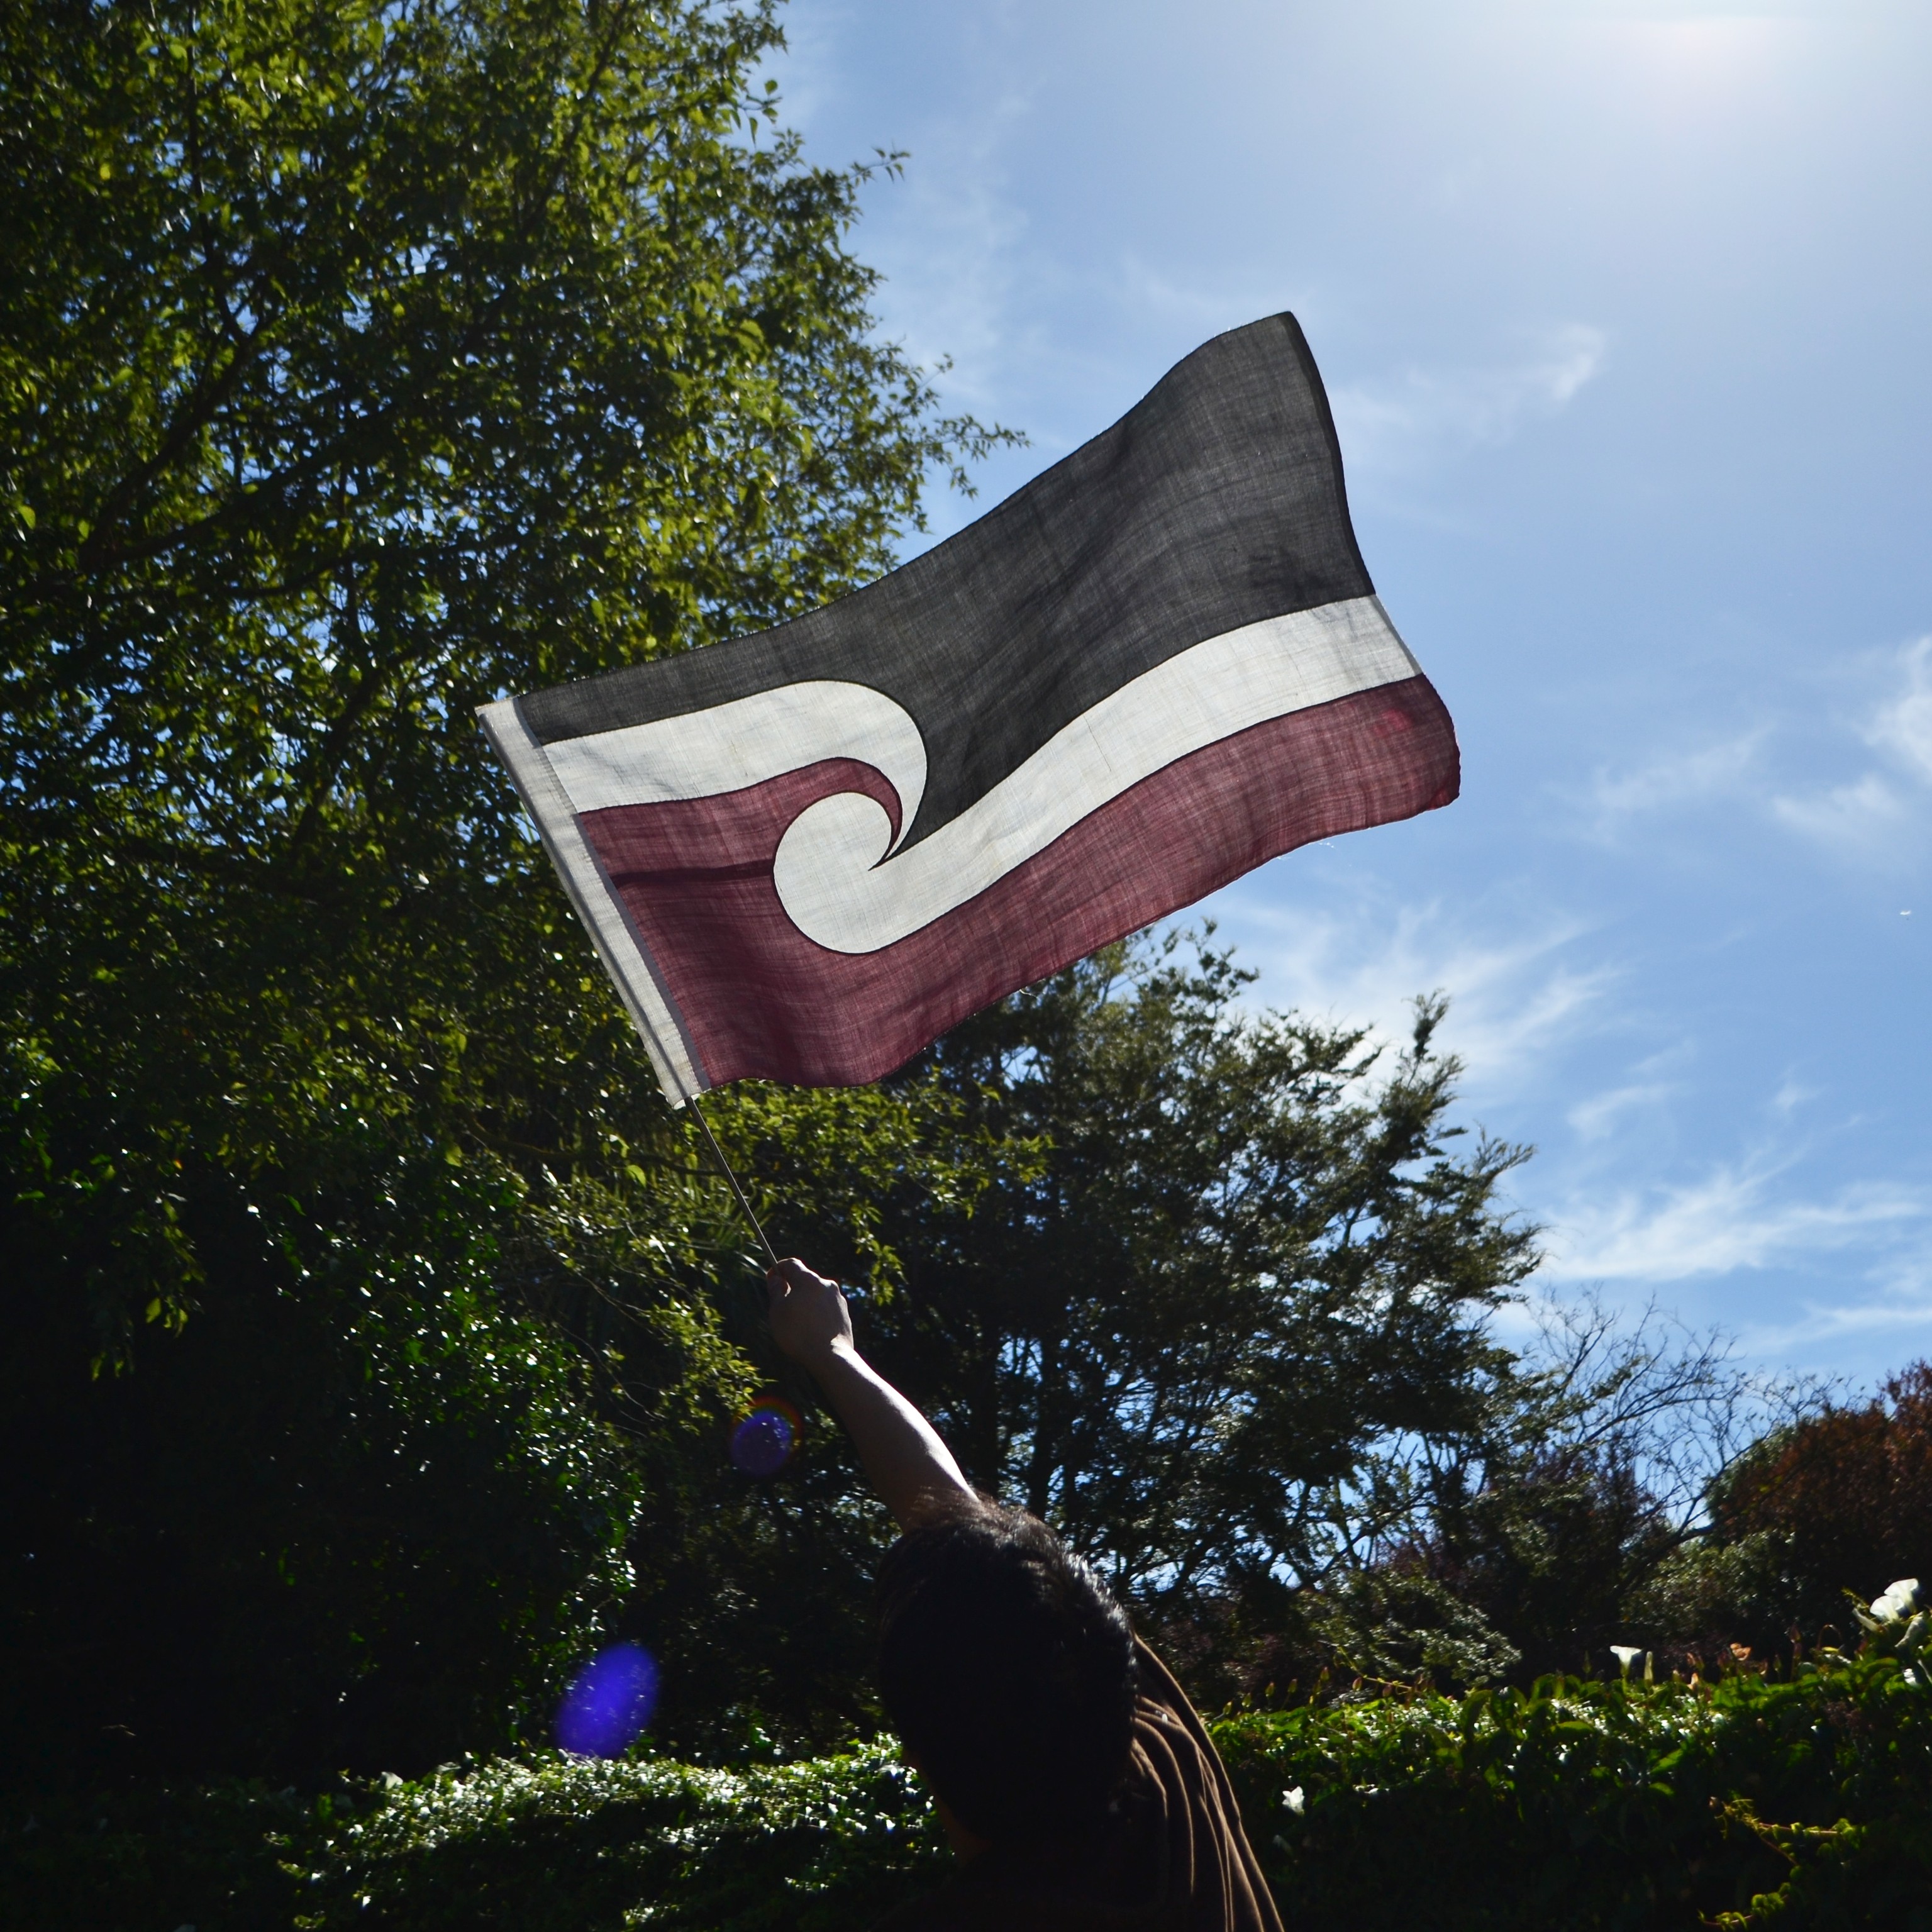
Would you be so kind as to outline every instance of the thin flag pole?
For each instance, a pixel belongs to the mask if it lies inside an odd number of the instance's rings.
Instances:
[[[779,1258],[758,1219],[740,1180],[725,1156],[698,1103],[695,1094],[687,1095],[687,1103],[698,1122],[717,1166],[726,1179],[740,1208],[773,1268],[778,1266]]]

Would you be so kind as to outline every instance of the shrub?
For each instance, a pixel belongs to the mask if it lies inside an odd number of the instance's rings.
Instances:
[[[890,1742],[825,1758],[736,1771],[701,1769],[656,1759],[607,1762],[550,1753],[443,1772],[412,1784],[391,1777],[307,1803],[256,1786],[88,1803],[58,1819],[9,1820],[0,1840],[0,1897],[41,1932],[129,1932],[189,1922],[200,1932],[464,1931],[610,1932],[638,1924],[704,1932],[862,1926],[903,1898],[941,1881],[948,1856],[929,1808]]]
[[[1740,1672],[1713,1684],[1590,1683],[1546,1678],[1531,1690],[1401,1696],[1241,1718],[1219,1728],[1250,1828],[1289,1922],[1348,1923],[1353,1932],[1436,1926],[1492,1932],[1592,1932],[1612,1928],[1877,1926],[1903,1932],[1932,1926],[1932,1836],[1922,1823],[1932,1798],[1932,1701],[1904,1682],[1889,1661],[1802,1670],[1782,1683]],[[1299,1786],[1302,1808],[1290,1808],[1283,1793]]]
[[[1221,1718],[1216,1725],[1255,1842],[1289,1923],[1347,1924],[1353,1932],[1610,1932],[1610,1928],[1932,1932],[1932,1698],[1907,1684],[1887,1658],[1804,1667],[1787,1682],[1740,1672],[1714,1684],[1592,1683],[1552,1678],[1527,1691],[1475,1692],[1462,1699],[1409,1692]],[[544,1755],[364,1786],[311,1807],[256,1788],[133,1802],[4,1828],[3,1876],[18,1918],[45,1932],[114,1932],[191,1922],[202,1932],[264,1932],[273,1928],[608,1932],[645,1925],[709,1932],[862,1927],[898,1901],[943,1881],[949,1859],[914,1782],[886,1742],[789,1766],[707,1771],[650,1759],[608,1764]]]
[[[586,1401],[583,1364],[550,1333],[506,1306],[490,1282],[495,1200],[479,1187],[435,1221],[406,1194],[406,1172],[391,1179],[415,1251],[386,1280],[371,1263],[388,1230],[353,1222],[341,1232],[353,1264],[290,1293],[247,1254],[212,1271],[196,1318],[178,1335],[152,1324],[136,1336],[134,1371],[89,1380],[74,1371],[79,1298],[23,1298],[0,1390],[9,1546],[0,1636],[16,1673],[0,1703],[0,1781],[22,1804],[45,1804],[48,1788],[242,1776],[313,1785],[344,1768],[420,1772],[460,1752],[502,1750],[540,1730],[559,1678],[631,1584],[623,1549],[638,1487],[637,1472]]]

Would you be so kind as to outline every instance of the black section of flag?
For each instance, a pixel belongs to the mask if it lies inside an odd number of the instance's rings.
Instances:
[[[864,590],[771,632],[548,691],[521,700],[528,728],[545,744],[688,713],[787,684],[827,679],[870,685],[901,704],[920,728],[931,765],[908,844],[916,843],[974,804],[1072,720],[1136,676],[1204,640],[1265,619],[1371,595],[1372,587],[1348,523],[1339,450],[1324,392],[1299,325],[1283,314],[1222,335],[1190,356],[1120,422],[1055,465],[970,527]]]

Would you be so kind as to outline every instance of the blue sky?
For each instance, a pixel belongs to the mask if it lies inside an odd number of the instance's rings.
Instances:
[[[790,0],[790,54],[772,67],[814,160],[909,150],[906,178],[871,190],[858,249],[885,272],[882,323],[922,361],[951,356],[947,403],[1026,430],[1032,446],[986,466],[978,505],[936,504],[942,535],[1114,420],[1186,352],[1215,332],[1285,308],[1300,316],[1336,406],[1359,536],[1384,601],[1458,720],[1465,795],[1451,809],[1276,860],[1212,903],[1270,1005],[1397,1027],[1410,994],[1440,986],[1455,1000],[1448,1040],[1468,1060],[1468,1117],[1540,1148],[1515,1194],[1549,1229],[1548,1282],[1724,1326],[1760,1361],[1868,1382],[1932,1350],[1932,1138],[1925,1103],[1932,924],[1932,549],[1922,529],[1932,472],[1932,8],[1856,1],[1724,6],[1659,0],[1358,0],[1318,7],[1283,0]]]

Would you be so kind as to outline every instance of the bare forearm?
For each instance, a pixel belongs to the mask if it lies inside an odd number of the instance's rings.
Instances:
[[[854,1439],[867,1474],[902,1528],[909,1529],[977,1498],[942,1439],[917,1408],[867,1364],[855,1348],[848,1306],[838,1286],[793,1257],[770,1270],[768,1310],[773,1339],[783,1352],[809,1370]]]
[[[848,1343],[842,1342],[814,1355],[808,1366],[828,1401],[854,1440],[868,1478],[902,1529],[909,1529],[977,1498],[948,1448],[923,1414]]]

